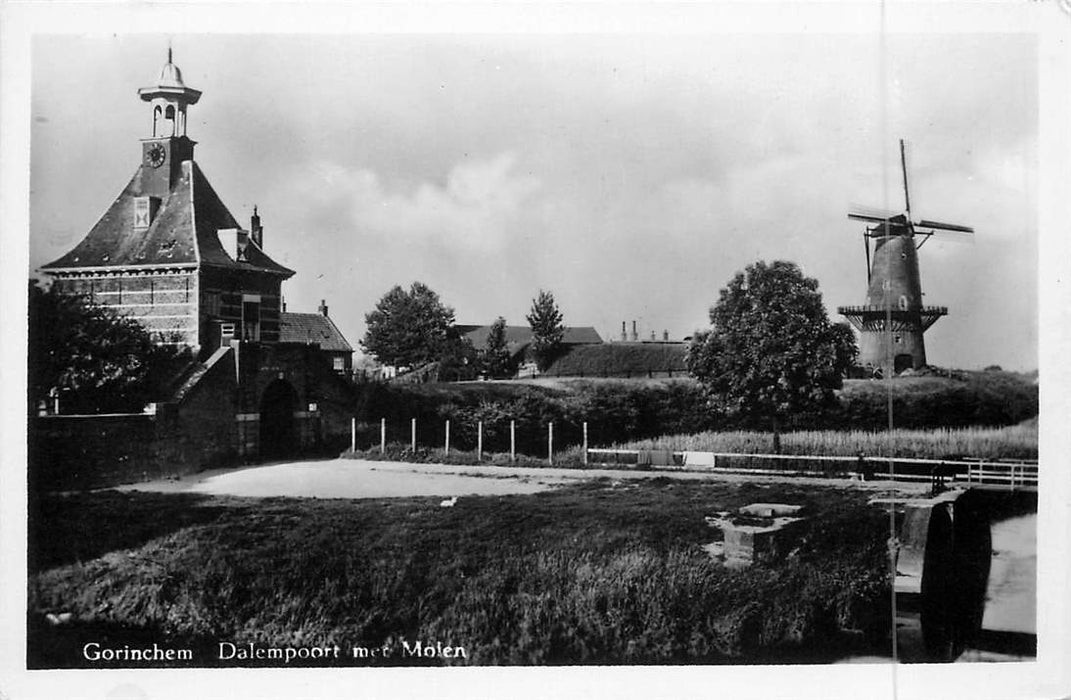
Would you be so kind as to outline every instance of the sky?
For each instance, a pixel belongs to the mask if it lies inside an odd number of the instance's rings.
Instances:
[[[619,337],[622,321],[636,321],[642,338],[667,331],[676,340],[708,325],[708,310],[732,275],[757,260],[792,260],[818,281],[828,312],[865,301],[866,275],[860,225],[845,216],[854,206],[903,210],[898,140],[905,139],[913,215],[975,227],[975,235],[936,235],[919,252],[925,304],[947,306],[950,313],[925,334],[929,363],[946,367],[1030,370],[1038,367],[1038,47],[1033,34],[818,34],[693,33],[377,33],[334,35],[189,34],[39,35],[33,39],[31,77],[30,270],[63,255],[83,237],[128,182],[140,162],[140,139],[149,136],[150,113],[135,91],[155,81],[170,43],[186,83],[204,93],[190,109],[188,135],[198,142],[195,159],[236,218],[247,226],[253,205],[259,206],[267,253],[298,273],[282,287],[289,311],[312,311],[325,298],[331,316],[355,347],[365,332],[364,317],[391,287],[422,280],[454,309],[458,324],[490,323],[499,315],[519,326],[540,289],[552,291],[568,325],[594,326],[605,340]]]

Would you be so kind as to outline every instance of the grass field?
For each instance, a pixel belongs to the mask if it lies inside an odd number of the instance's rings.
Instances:
[[[106,492],[49,496],[31,504],[28,661],[31,667],[79,666],[84,641],[179,643],[195,650],[194,666],[211,666],[218,641],[264,645],[398,645],[402,639],[463,646],[471,664],[766,663],[780,661],[828,661],[847,654],[864,653],[887,633],[884,513],[864,504],[869,493],[791,485],[682,483],[659,477],[645,482],[596,481],[535,495],[463,498],[452,508],[439,508],[438,499],[414,498],[357,501],[220,499],[195,496]],[[788,561],[732,571],[710,560],[699,546],[718,538],[703,517],[759,500],[803,504],[812,517],[812,530]],[[49,627],[43,615],[68,613],[75,619],[69,626]],[[364,663],[443,663],[443,659],[399,659]]]
[[[853,456],[863,452],[870,456],[937,459],[967,457],[992,459],[1005,458],[1019,458],[1036,459],[1038,455],[1038,424],[1034,423],[1000,428],[976,428],[921,430],[896,430],[889,432],[851,431],[798,431],[781,434],[782,452],[787,454]],[[770,433],[743,431],[729,431],[670,436],[629,442],[615,446],[624,449],[662,449],[741,453],[767,453],[771,451],[772,437]]]

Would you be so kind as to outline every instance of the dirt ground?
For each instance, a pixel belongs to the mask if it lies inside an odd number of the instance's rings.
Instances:
[[[290,462],[208,471],[178,479],[146,482],[119,487],[123,491],[181,492],[252,497],[374,498],[416,496],[433,496],[496,495],[533,493],[576,481],[602,477],[625,479],[665,477],[684,480],[779,481],[783,478],[749,475],[745,476],[675,471],[653,471],[446,465],[340,459]],[[851,482],[844,479],[799,479],[814,484],[884,490],[925,491],[929,485],[882,482]]]

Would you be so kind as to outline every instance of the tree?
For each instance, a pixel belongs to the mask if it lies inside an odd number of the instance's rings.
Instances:
[[[829,322],[816,279],[805,277],[793,262],[776,261],[770,264],[758,262],[738,273],[720,293],[718,301],[710,310],[711,328],[695,335],[688,349],[687,364],[690,372],[707,387],[722,410],[768,425],[774,434],[774,451],[780,452],[780,429],[788,417],[830,405],[857,353],[854,335],[846,324]]]
[[[464,381],[474,379],[478,370],[478,354],[471,341],[462,335],[452,326],[448,331],[438,362],[437,381]]]
[[[506,335],[506,320],[502,317],[498,317],[489,329],[484,348],[481,352],[480,360],[484,371],[490,379],[502,379],[511,376],[513,372],[512,362]]]
[[[28,397],[33,411],[41,403],[58,398],[61,413],[111,413],[140,412],[149,402],[163,399],[169,382],[193,360],[189,348],[157,344],[149,331],[135,321],[121,316],[108,308],[90,303],[83,297],[44,290],[31,280],[28,301]]]
[[[545,371],[552,363],[560,351],[564,334],[563,317],[557,306],[552,293],[540,290],[538,297],[533,300],[532,308],[526,318],[530,325],[533,335],[530,348],[530,354],[536,362],[539,371]]]
[[[414,282],[407,291],[396,285],[382,297],[372,312],[365,315],[367,331],[360,345],[383,364],[397,367],[414,368],[440,359],[444,351],[448,330],[454,323],[454,310],[444,305],[436,293],[420,282]]]

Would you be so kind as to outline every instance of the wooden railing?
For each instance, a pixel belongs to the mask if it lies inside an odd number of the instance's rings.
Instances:
[[[1036,487],[1038,479],[1037,460],[947,460],[899,457],[760,454],[602,448],[586,450],[588,464],[659,469],[676,469],[730,473],[833,476],[840,475],[912,481],[952,480],[965,481],[969,484],[1002,484],[1011,488]]]

